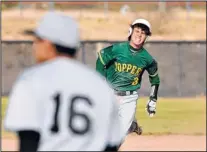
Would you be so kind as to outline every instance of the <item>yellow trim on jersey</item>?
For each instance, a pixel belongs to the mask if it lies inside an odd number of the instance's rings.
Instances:
[[[105,65],[105,64],[101,55],[100,51],[99,50],[98,55],[100,60],[103,65]]]
[[[156,71],[155,74],[151,75],[148,76],[152,77],[155,77],[158,73],[158,71]]]

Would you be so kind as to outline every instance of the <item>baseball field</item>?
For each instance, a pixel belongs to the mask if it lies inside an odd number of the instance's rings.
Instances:
[[[136,116],[143,129],[143,135],[139,136],[133,133],[128,136],[121,148],[124,151],[163,151],[204,151],[206,148],[206,97],[188,98],[159,98],[157,108],[157,113],[155,117],[149,118],[145,110],[147,99],[146,97],[139,98]],[[153,34],[151,40],[206,40],[206,15],[205,11],[196,11],[194,10],[187,14],[186,11],[178,9],[173,9],[170,12],[163,14],[158,13],[157,11],[149,13],[146,11],[138,11],[138,13],[129,13],[125,16],[121,16],[119,12],[110,12],[110,17],[105,18],[103,11],[90,11],[82,9],[81,11],[77,10],[64,11],[64,13],[71,15],[80,22],[80,28],[82,33],[81,38],[83,40],[124,40],[128,31],[128,26],[135,18],[140,17],[149,19],[153,26],[152,32]],[[31,40],[32,38],[22,34],[21,31],[26,28],[34,28],[36,25],[36,21],[47,11],[40,10],[37,12],[26,8],[23,13],[18,10],[13,9],[11,10],[6,10],[2,12],[2,40]],[[17,140],[14,134],[9,133],[2,129],[2,151],[6,151],[17,150]],[[3,97],[2,100],[1,112],[2,120],[4,119],[5,112],[7,105],[7,97]]]
[[[145,110],[147,98],[141,98],[138,100],[138,104],[136,116],[138,118],[139,122],[143,128],[143,135],[138,137],[135,133],[128,136],[125,143],[121,148],[121,150],[205,150],[206,136],[206,97],[199,97],[197,98],[159,98],[157,109],[157,113],[155,117],[149,118]],[[14,135],[10,133],[6,132],[2,129],[2,150],[15,150],[17,147],[16,139]],[[1,109],[2,121],[4,117],[7,104],[7,98],[3,96]]]

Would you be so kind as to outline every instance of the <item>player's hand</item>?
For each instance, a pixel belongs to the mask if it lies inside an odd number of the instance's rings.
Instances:
[[[156,111],[156,99],[149,99],[147,103],[146,109],[150,117],[153,117],[155,115]]]

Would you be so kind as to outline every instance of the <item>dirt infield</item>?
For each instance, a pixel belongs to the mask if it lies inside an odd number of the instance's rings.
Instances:
[[[154,136],[138,136],[134,134],[132,134],[127,137],[125,142],[120,149],[120,151],[138,151],[136,150],[145,151],[193,151],[205,151],[206,147],[206,136],[192,136],[178,135],[174,135]],[[2,151],[12,151],[17,150],[17,141],[13,139],[9,138],[3,138],[2,141]]]
[[[167,151],[205,151],[206,147],[206,136],[197,136],[173,135],[153,136],[138,136],[134,134],[131,134],[126,140],[124,144],[122,145],[121,150],[122,151]]]

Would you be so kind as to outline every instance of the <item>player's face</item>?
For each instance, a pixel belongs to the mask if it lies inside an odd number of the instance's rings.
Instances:
[[[35,37],[33,44],[34,55],[37,63],[40,63],[46,61],[50,59],[55,55],[51,48],[51,43],[48,42],[48,41],[40,39],[40,38]]]
[[[145,30],[144,32],[141,28],[137,27],[134,27],[131,37],[131,41],[134,45],[138,47],[138,46],[143,45],[144,42],[147,37],[146,32],[145,34]]]

